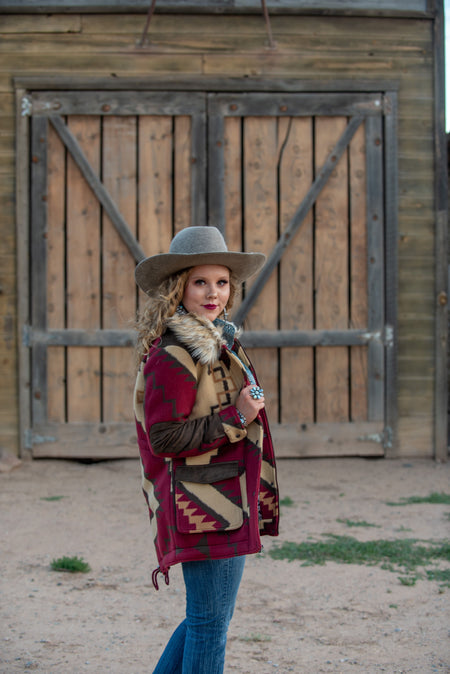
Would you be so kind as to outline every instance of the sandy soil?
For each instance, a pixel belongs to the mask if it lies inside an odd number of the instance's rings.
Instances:
[[[155,563],[144,500],[141,494],[139,464],[133,460],[92,464],[44,460],[25,463],[0,475],[0,672],[112,673],[142,674],[151,672],[169,635],[184,613],[183,585],[179,567],[172,568],[170,585],[155,592],[149,578]],[[355,673],[450,672],[450,589],[442,590],[436,581],[420,580],[413,586],[401,585],[397,574],[376,566],[340,565],[302,566],[301,562],[274,561],[266,553],[277,541],[265,538],[265,554],[249,556],[228,641],[226,671],[244,674],[347,672]],[[352,459],[318,460],[279,460],[280,495],[293,499],[293,507],[283,507],[280,539],[299,542],[331,532],[367,540],[375,538],[417,538],[426,540],[450,538],[449,506],[424,504],[393,507],[385,503],[404,497],[450,491],[450,463],[441,466],[430,461],[395,461]],[[50,560],[66,555],[82,556],[92,566],[89,574],[60,573],[50,570]],[[380,527],[350,527],[337,519],[366,521]],[[43,500],[53,496],[64,496],[59,500]]]

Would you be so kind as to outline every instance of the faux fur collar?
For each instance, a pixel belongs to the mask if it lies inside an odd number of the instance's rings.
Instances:
[[[221,327],[217,327],[210,321],[196,314],[189,313],[187,314],[175,314],[167,320],[166,324],[169,329],[173,331],[177,338],[189,351],[194,359],[199,360],[202,365],[211,364],[217,360],[223,345],[226,345],[226,341],[223,336]]]

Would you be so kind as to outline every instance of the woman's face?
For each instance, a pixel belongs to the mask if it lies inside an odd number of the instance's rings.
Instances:
[[[226,266],[208,264],[194,267],[190,270],[186,284],[182,301],[184,306],[188,312],[193,312],[212,321],[214,321],[222,312],[226,306],[230,295],[230,271]]]

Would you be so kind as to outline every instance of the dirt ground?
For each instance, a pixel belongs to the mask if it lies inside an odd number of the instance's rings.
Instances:
[[[140,472],[137,460],[85,464],[77,462],[43,460],[25,463],[0,475],[0,673],[30,671],[76,674],[81,673],[150,674],[169,635],[184,615],[183,585],[179,565],[171,569],[170,585],[156,592],[151,585],[151,570],[156,566],[144,500],[140,490]],[[265,552],[248,558],[228,641],[226,671],[244,674],[346,672],[370,674],[375,672],[410,673],[450,672],[450,589],[442,589],[437,581],[420,580],[413,586],[402,585],[397,574],[376,566],[328,563],[322,566],[303,566],[301,561],[274,561],[266,552],[278,541],[265,538]],[[401,497],[426,496],[433,492],[450,492],[450,464],[436,464],[431,461],[341,459],[279,460],[280,497],[292,499],[294,505],[282,507],[281,534],[278,539],[299,542],[328,533],[356,536],[359,540],[409,538],[441,540],[450,537],[449,506],[425,504],[392,507],[386,504]],[[70,574],[50,570],[51,559],[66,556],[80,555],[92,566],[88,574]],[[348,521],[364,521],[379,527],[348,527]],[[44,500],[59,495],[60,500]]]

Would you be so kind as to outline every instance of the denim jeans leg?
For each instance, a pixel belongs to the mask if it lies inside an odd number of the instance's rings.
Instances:
[[[182,674],[183,662],[183,656],[185,643],[186,627],[186,620],[184,620],[177,628],[172,635],[163,653],[160,658],[156,667],[153,672],[153,674]]]
[[[232,617],[245,562],[245,555],[221,560],[208,560],[183,563],[183,571],[186,587],[186,630],[182,674],[223,674],[228,627]]]

